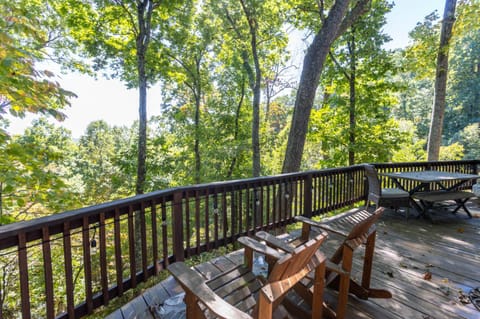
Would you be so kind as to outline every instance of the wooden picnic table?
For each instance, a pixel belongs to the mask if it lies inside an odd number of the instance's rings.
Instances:
[[[380,175],[389,177],[400,188],[409,192],[412,205],[420,212],[419,216],[430,217],[427,210],[432,207],[434,202],[453,200],[456,202],[457,206],[454,212],[457,212],[459,208],[463,208],[471,218],[470,213],[464,204],[470,198],[475,196],[473,193],[465,191],[458,191],[460,187],[469,181],[480,178],[480,176],[475,174],[468,174],[460,173],[429,170],[427,171],[401,172],[385,173],[380,173]],[[403,181],[414,181],[419,183],[408,191],[404,186]],[[432,190],[432,185],[436,185],[437,190]],[[420,206],[414,199],[420,200]]]

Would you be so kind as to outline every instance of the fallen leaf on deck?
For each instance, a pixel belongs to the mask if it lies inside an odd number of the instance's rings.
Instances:
[[[462,233],[464,233],[464,228],[459,228],[458,227],[457,232]]]
[[[428,271],[425,273],[424,274],[423,279],[426,280],[431,280],[432,278],[432,273]]]
[[[400,267],[404,268],[408,268],[408,265],[404,263],[401,262],[400,265]]]
[[[394,277],[393,272],[390,271],[390,272],[385,273],[391,278],[393,278]]]
[[[459,290],[458,293],[458,298],[459,302],[461,302],[463,304],[470,304],[471,302],[469,298],[463,291],[464,290]]]

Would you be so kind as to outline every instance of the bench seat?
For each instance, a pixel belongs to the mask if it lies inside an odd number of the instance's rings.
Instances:
[[[468,191],[457,191],[453,192],[445,191],[434,191],[430,192],[422,192],[413,194],[412,197],[417,199],[431,202],[435,202],[451,200],[458,200],[467,199],[477,196],[473,193]]]
[[[451,201],[455,201],[456,207],[452,213],[456,213],[460,208],[463,208],[470,218],[472,217],[471,213],[465,206],[466,201],[471,198],[476,196],[473,192],[465,191],[433,191],[429,192],[422,192],[416,193],[412,195],[413,198],[418,200],[423,204],[423,209],[422,216],[427,212],[427,210],[433,207],[434,203],[438,202]]]

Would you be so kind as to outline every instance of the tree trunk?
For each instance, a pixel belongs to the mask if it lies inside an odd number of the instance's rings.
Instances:
[[[368,6],[371,0],[362,0],[358,1],[355,7],[350,13],[346,15],[347,10],[350,3],[350,0],[336,0],[322,26],[318,33],[317,33],[308,49],[304,59],[302,72],[296,98],[292,120],[290,129],[282,172],[294,172],[300,169],[301,162],[310,115],[319,81],[327,55],[334,40],[346,30],[364,13],[368,11]]]
[[[434,100],[427,149],[428,157],[428,161],[434,161],[439,159],[440,148],[442,137],[443,124],[446,102],[446,90],[448,71],[448,57],[449,45],[452,34],[452,30],[455,19],[455,14],[456,0],[446,0],[441,30],[439,50],[438,50],[436,70]]]
[[[141,79],[140,77],[139,86],[139,120],[138,143],[137,172],[136,194],[143,194],[146,177],[146,132],[147,122],[146,105],[147,97],[146,78]],[[141,68],[144,73],[144,63],[139,62],[139,72]],[[143,73],[143,78],[145,75]]]
[[[239,102],[238,102],[235,114],[234,138],[234,143],[238,142],[239,126],[239,120],[241,108],[242,107],[245,95],[245,85],[243,80],[242,79],[242,84],[240,98]],[[237,161],[239,150],[238,152],[239,147],[237,146],[234,148],[236,149],[227,173],[226,178],[231,179]]]
[[[195,133],[194,149],[195,157],[195,183],[200,185],[201,181],[201,164],[200,141],[200,114],[201,110],[200,109],[201,105],[202,93],[200,70],[201,58],[197,56],[196,61],[196,67],[195,72],[197,80],[193,79],[194,82],[192,86],[196,89],[193,93],[195,98],[195,119],[194,117]]]
[[[261,84],[261,76],[262,78],[257,48],[257,23],[255,18],[247,7],[244,1],[242,0],[240,2],[249,25],[251,51],[254,63],[254,69],[255,73],[253,74],[251,67],[246,68],[247,73],[249,73],[249,84],[253,93],[252,114],[252,160],[253,164],[252,173],[253,177],[258,177],[261,173],[260,141],[259,131],[260,121]],[[244,65],[248,63],[248,57],[244,57]]]
[[[355,29],[356,28],[352,27],[351,34],[351,42],[349,43],[350,63],[350,70],[349,85],[350,89],[349,110],[349,137],[348,160],[348,165],[351,166],[355,164],[355,143],[356,119],[355,115],[356,107],[356,92],[355,88],[356,72],[356,63],[355,40]]]
[[[138,35],[137,33],[136,44],[137,65],[139,92],[139,127],[138,146],[137,169],[136,194],[143,194],[145,185],[146,175],[146,144],[147,114],[146,110],[147,102],[147,78],[145,68],[147,48],[150,40],[151,24],[151,17],[154,6],[152,1],[148,0],[137,3]]]
[[[146,175],[146,164],[147,114],[146,110],[147,102],[147,87],[146,62],[146,53],[150,39],[151,23],[151,17],[153,9],[153,3],[149,0],[137,3],[138,34],[136,40],[136,48],[138,80],[139,96],[139,125],[138,148],[137,171],[136,194],[143,194],[145,185]],[[146,260],[146,256],[142,256],[142,218],[141,214],[145,212],[141,210],[135,213],[134,221],[136,269],[141,269],[143,260]]]

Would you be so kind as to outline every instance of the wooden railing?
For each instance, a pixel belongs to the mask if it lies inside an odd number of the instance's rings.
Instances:
[[[235,242],[239,236],[252,234],[259,230],[276,230],[294,222],[295,215],[318,215],[354,205],[362,205],[366,197],[366,184],[362,165],[348,167],[281,175],[168,189],[112,202],[0,227],[0,264],[3,287],[8,287],[9,291],[0,291],[5,298],[2,308],[3,317],[79,318],[92,312],[95,308],[108,304],[110,300],[137,286],[141,282],[156,275],[170,263]],[[399,171],[433,169],[477,174],[477,167],[480,161],[447,162],[375,164],[379,171]]]

